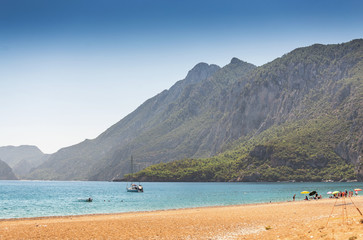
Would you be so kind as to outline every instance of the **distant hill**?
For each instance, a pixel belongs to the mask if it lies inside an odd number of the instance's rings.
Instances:
[[[0,160],[0,180],[17,180],[17,178],[10,167],[4,162],[5,161]]]
[[[44,153],[36,146],[23,145],[21,146],[8,146],[0,147],[0,158],[10,166],[13,170],[16,175],[20,177],[27,175],[31,169],[37,167],[42,163],[48,159],[49,155]]]
[[[139,179],[161,181],[266,181],[289,180],[319,181],[325,179],[340,180],[362,178],[363,96],[362,84],[363,54],[363,40],[359,39],[343,44],[323,45],[319,44],[297,49],[259,68],[234,57],[229,64],[222,68],[204,63],[197,64],[187,75],[185,79],[145,102],[133,112],[108,129],[94,140],[87,140],[76,145],[61,149],[27,176],[32,179],[87,180],[109,180],[122,177],[130,171],[130,158],[133,154],[136,169],[145,169],[136,175]]]

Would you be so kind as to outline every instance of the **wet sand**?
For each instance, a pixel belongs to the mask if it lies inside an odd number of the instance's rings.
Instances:
[[[331,199],[246,205],[184,209],[159,211],[128,213],[44,218],[22,219],[0,220],[0,239],[128,239],[363,239],[363,218],[355,207],[358,207],[363,214],[363,197],[352,197],[354,204],[348,198],[335,200]]]

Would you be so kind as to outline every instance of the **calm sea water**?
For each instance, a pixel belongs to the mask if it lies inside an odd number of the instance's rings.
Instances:
[[[317,190],[324,198],[328,197],[327,192],[337,190],[342,191],[357,188],[363,188],[363,183],[143,183],[145,193],[134,193],[126,192],[126,183],[120,182],[72,182],[50,181],[0,181],[0,219],[13,218],[71,215],[102,213],[112,213],[183,208],[206,206],[217,206],[241,204],[286,201],[291,201],[294,194],[296,194],[296,200],[302,200],[305,196],[299,193],[305,190],[310,191]],[[78,200],[92,197],[94,202],[82,202]]]

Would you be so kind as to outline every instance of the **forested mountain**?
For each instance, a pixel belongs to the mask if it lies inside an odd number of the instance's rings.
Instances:
[[[6,146],[0,147],[0,158],[10,166],[15,174],[19,177],[23,177],[29,173],[33,168],[37,167],[45,161],[46,161],[50,154],[45,154],[36,146],[23,145],[21,146]]]
[[[363,40],[355,40],[348,43],[326,46],[318,44],[308,47],[297,49],[284,56],[256,69],[239,81],[235,82],[224,109],[224,118],[220,119],[220,126],[228,126],[212,129],[211,133],[215,132],[227,139],[236,140],[229,150],[212,158],[202,159],[186,159],[166,164],[161,164],[150,167],[137,174],[135,177],[143,180],[166,181],[269,181],[288,180],[307,181],[363,179],[363,80]]]
[[[353,179],[362,175],[361,165],[363,126],[363,91],[362,86],[363,72],[363,40],[355,40],[347,43],[332,45],[315,45],[297,49],[261,67],[257,67],[234,58],[223,68],[203,63],[198,64],[190,71],[185,79],[178,82],[169,89],[148,100],[132,113],[111,127],[94,140],[87,140],[77,145],[62,149],[53,155],[29,176],[35,179],[62,179],[109,180],[122,177],[130,171],[130,157],[132,154],[140,169],[156,163],[161,164],[147,168],[136,176],[144,180],[177,181],[260,181],[292,180]],[[168,164],[163,163],[179,160]]]
[[[17,178],[10,167],[5,162],[0,159],[0,180],[17,180]]]

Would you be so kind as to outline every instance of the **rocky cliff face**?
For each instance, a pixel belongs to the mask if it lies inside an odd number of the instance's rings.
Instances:
[[[10,167],[4,162],[1,159],[0,162],[0,180],[17,180],[17,178]]]
[[[279,124],[289,120],[295,120],[305,118],[310,118],[312,114],[319,115],[321,112],[314,113],[306,110],[312,110],[311,105],[312,101],[318,102],[325,98],[326,103],[336,107],[339,104],[349,95],[349,91],[345,85],[342,90],[343,83],[338,81],[352,75],[348,72],[361,60],[353,56],[346,56],[357,51],[361,51],[361,47],[359,47],[361,40],[347,44],[330,46],[316,45],[309,47],[297,49],[281,58],[276,60],[257,69],[247,79],[236,83],[231,94],[232,96],[226,105],[227,107],[226,111],[233,115],[222,124],[229,124],[231,129],[235,129],[243,132],[232,132],[227,136],[235,140],[253,129],[264,130],[273,124]]]
[[[254,71],[248,78],[248,83],[240,87],[241,83],[236,83],[233,100],[227,105],[232,106],[230,112],[231,118],[227,118],[222,124],[231,126],[229,127],[235,131],[227,132],[226,138],[236,139],[252,131],[255,136],[273,126],[285,125],[287,126],[299,121],[303,124],[308,122],[311,124],[304,127],[303,131],[317,130],[321,135],[306,135],[305,139],[311,139],[311,143],[325,142],[329,147],[329,151],[333,152],[346,163],[354,165],[358,179],[362,179],[362,161],[363,105],[363,86],[362,82],[363,70],[363,40],[355,40],[348,43],[326,46],[317,44],[309,47],[297,49],[286,55]],[[297,163],[288,158],[282,157],[270,150],[261,152],[261,146],[257,146],[254,150],[250,152],[251,157],[258,159],[269,159],[272,167],[281,166],[289,166],[295,168],[300,164],[304,167],[323,168],[330,164],[334,156],[322,153],[315,156],[307,156],[303,162]],[[312,150],[315,146],[304,146],[304,142],[299,144]],[[329,125],[330,131],[323,129],[324,125]],[[261,156],[253,156],[254,152],[262,154]],[[274,151],[282,151],[275,146]]]

